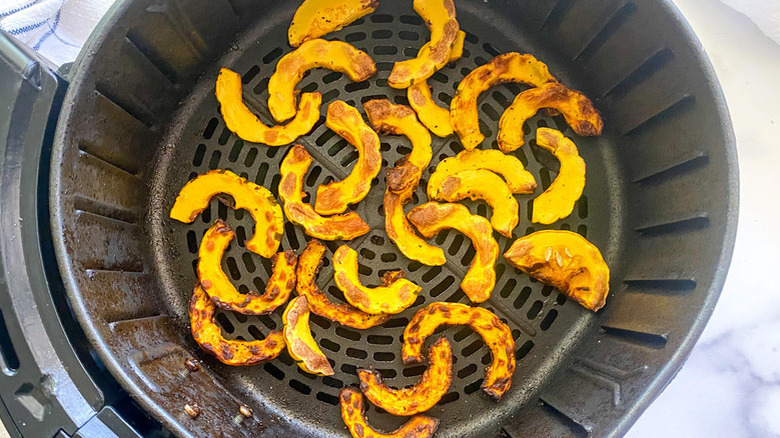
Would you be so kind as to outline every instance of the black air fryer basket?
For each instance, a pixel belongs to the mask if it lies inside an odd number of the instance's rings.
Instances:
[[[424,289],[415,305],[381,326],[359,332],[313,315],[314,337],[335,365],[332,378],[304,374],[287,354],[255,367],[227,367],[201,351],[191,337],[186,307],[192,288],[198,246],[205,230],[220,217],[238,233],[223,262],[226,271],[240,290],[263,290],[271,264],[246,250],[243,242],[254,231],[252,218],[215,200],[192,225],[167,218],[177,192],[191,178],[212,169],[229,169],[277,193],[279,166],[290,147],[269,147],[242,141],[224,126],[213,91],[219,66],[242,74],[245,102],[269,124],[267,83],[278,59],[290,50],[285,32],[299,2],[279,0],[118,0],[69,69],[54,73],[31,54],[2,37],[1,95],[11,103],[0,119],[0,133],[9,138],[1,157],[0,303],[5,327],[0,392],[6,407],[5,422],[28,436],[82,433],[207,436],[346,436],[336,398],[341,388],[357,383],[356,368],[374,366],[392,387],[415,383],[425,366],[403,367],[400,358],[403,329],[418,308],[433,301],[469,302],[458,285],[474,253],[470,242],[457,232],[441,233],[434,241],[447,252],[447,265],[431,268],[404,258],[385,234],[381,207],[385,172],[356,210],[373,227],[371,233],[347,243],[359,253],[363,281],[373,285],[386,270],[402,269]],[[512,387],[498,404],[478,390],[491,355],[479,336],[466,327],[451,327],[440,333],[453,343],[453,386],[430,414],[442,420],[437,437],[616,435],[624,433],[681,367],[712,311],[724,281],[734,242],[738,187],[736,153],[727,110],[712,68],[686,23],[667,0],[456,0],[459,23],[467,34],[463,58],[436,73],[429,82],[439,105],[448,106],[460,79],[496,55],[513,51],[535,54],[565,84],[590,96],[603,115],[606,129],[601,137],[577,137],[560,117],[535,116],[524,126],[526,142],[532,145],[537,126],[555,127],[574,139],[587,165],[587,185],[571,216],[548,227],[530,223],[532,197],[524,197],[515,238],[540,229],[568,229],[584,235],[601,250],[611,270],[611,292],[604,309],[594,314],[499,260],[495,292],[484,305],[508,323],[515,338],[517,365]],[[323,93],[323,108],[337,98],[359,108],[367,100],[384,97],[406,104],[405,92],[389,88],[385,82],[395,61],[413,56],[430,34],[408,1],[384,0],[376,12],[327,37],[347,41],[372,56],[380,73],[358,84],[339,73],[311,70],[298,88]],[[313,132],[299,140],[315,158],[305,183],[308,193],[332,179],[343,179],[356,159],[355,149],[324,126],[324,113]],[[259,339],[281,324],[280,312],[261,317],[219,312],[217,320],[228,338]],[[479,105],[485,147],[494,147],[498,118],[522,87],[504,84],[484,94]],[[544,189],[558,174],[555,158],[528,144],[515,153]],[[456,137],[433,139],[434,156],[413,201],[425,201],[425,181],[440,160],[463,150]],[[382,136],[383,164],[391,164],[411,150],[406,138]],[[281,248],[300,251],[308,240],[300,228],[287,222]],[[377,428],[391,430],[406,420],[370,407],[368,417]],[[328,295],[343,298],[332,282],[332,268],[326,260],[318,284]],[[485,204],[466,203],[475,214],[488,214]],[[202,361],[197,372],[184,366],[189,357]],[[201,410],[194,420],[183,409],[188,404]],[[238,412],[243,404],[254,412],[248,419]],[[514,239],[498,238],[503,253]],[[328,243],[328,260],[338,244]]]

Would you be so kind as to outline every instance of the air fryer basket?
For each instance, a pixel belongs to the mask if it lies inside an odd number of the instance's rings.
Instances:
[[[337,405],[339,388],[356,383],[355,368],[374,365],[393,387],[414,383],[425,367],[403,367],[399,356],[403,329],[417,308],[433,301],[468,302],[458,284],[474,253],[470,242],[457,232],[442,233],[434,240],[447,251],[448,264],[431,268],[405,259],[385,235],[381,208],[384,171],[369,196],[355,208],[373,227],[369,234],[347,243],[359,252],[363,282],[374,285],[385,270],[402,269],[424,290],[415,305],[382,326],[360,332],[314,316],[312,331],[336,370],[335,377],[314,377],[302,372],[288,355],[256,367],[227,367],[200,351],[190,336],[186,305],[192,287],[199,240],[212,221],[222,217],[238,232],[223,265],[240,290],[263,290],[271,265],[243,247],[254,226],[250,217],[215,200],[193,224],[181,224],[166,218],[177,192],[187,180],[210,169],[227,168],[277,193],[280,163],[288,150],[243,142],[224,127],[213,92],[218,67],[227,66],[243,75],[245,101],[269,123],[266,86],[277,60],[289,50],[285,32],[298,2],[234,0],[141,0],[119,2],[94,34],[73,69],[55,140],[52,170],[51,211],[58,261],[74,311],[107,368],[151,414],[180,435],[316,436],[345,434]],[[455,352],[453,385],[431,414],[441,419],[440,437],[605,434],[623,432],[671,378],[685,358],[711,312],[724,279],[733,244],[737,196],[736,160],[727,112],[709,64],[681,18],[667,2],[643,0],[478,1],[456,0],[461,27],[467,34],[463,59],[435,74],[430,82],[439,103],[447,106],[461,77],[501,52],[529,52],[546,62],[563,83],[589,94],[605,117],[605,135],[594,138],[577,138],[561,118],[535,117],[523,127],[529,144],[516,153],[544,189],[556,175],[558,163],[533,145],[536,126],[553,126],[574,138],[588,166],[586,191],[570,217],[549,227],[530,223],[532,197],[521,197],[521,219],[514,238],[542,228],[568,229],[584,235],[601,249],[612,271],[612,291],[605,309],[594,315],[499,260],[495,292],[485,305],[509,324],[516,342],[518,365],[512,388],[499,404],[489,400],[478,389],[491,355],[478,335],[460,326],[445,330]],[[302,90],[323,92],[323,109],[336,98],[356,106],[378,96],[406,104],[405,93],[385,85],[394,61],[413,55],[429,34],[408,1],[387,1],[373,14],[328,37],[348,41],[373,56],[380,74],[358,84],[338,73],[314,70],[301,83]],[[345,177],[356,157],[354,149],[324,126],[324,115],[312,133],[300,140],[315,159],[305,183],[310,194],[320,184]],[[280,312],[260,318],[225,312],[216,317],[229,338],[258,339],[281,324]],[[497,119],[521,88],[512,85],[492,88],[480,102],[481,127],[487,138],[483,147],[495,146]],[[405,138],[381,137],[384,164],[392,164],[411,149]],[[431,171],[441,159],[463,150],[456,138],[434,139]],[[287,223],[282,248],[300,250],[307,240],[301,229]],[[371,407],[368,417],[377,427],[391,429],[404,421]],[[318,281],[327,294],[340,298],[327,260]],[[200,371],[189,371],[184,365],[189,356],[203,360]],[[197,404],[201,413],[195,420],[185,414],[184,404]],[[488,215],[485,204],[468,204],[476,214]],[[239,415],[241,404],[254,410],[252,419]],[[424,200],[425,173],[414,202]],[[503,251],[514,239],[498,238]],[[329,243],[328,259],[339,243]]]

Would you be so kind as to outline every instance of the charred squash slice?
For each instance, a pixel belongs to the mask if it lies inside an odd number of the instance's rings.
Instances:
[[[519,206],[505,182],[496,174],[487,170],[479,169],[475,170],[465,170],[454,173],[442,181],[441,185],[437,187],[428,186],[429,198],[433,200],[455,202],[465,199],[478,200],[484,200],[492,209],[491,224],[495,230],[506,237],[510,237],[519,220]]]
[[[577,201],[581,196],[584,189],[586,178],[586,162],[579,156],[577,146],[559,131],[548,128],[537,128],[536,145],[550,151],[560,162],[560,168],[558,175],[545,192],[538,196],[533,202],[532,223],[550,224],[571,214]]]
[[[262,340],[249,341],[231,340],[225,339],[219,327],[214,321],[214,315],[216,308],[200,285],[196,285],[189,303],[189,313],[193,338],[203,350],[211,354],[225,364],[235,366],[252,365],[260,363],[276,358],[285,348],[285,341],[281,330],[272,331]]]
[[[358,273],[358,267],[357,252],[345,245],[341,245],[337,250],[332,259],[334,271],[334,280],[337,286],[344,294],[345,299],[352,305],[366,313],[373,314],[398,314],[413,304],[421,290],[419,286],[405,279],[403,271],[388,272],[382,278],[383,285],[379,287],[366,287],[361,284]]]
[[[364,199],[370,191],[372,180],[378,175],[382,165],[379,136],[365,123],[358,110],[342,101],[335,101],[329,105],[326,120],[326,126],[343,138],[357,149],[358,157],[351,173],[343,181],[336,181],[318,187],[314,210],[321,215],[330,215],[344,212],[350,204],[356,203]]]
[[[408,416],[423,412],[433,407],[449,389],[452,379],[452,353],[449,341],[442,336],[434,342],[428,352],[428,359],[429,365],[417,383],[410,387],[399,389],[392,389],[383,384],[380,373],[374,370],[358,369],[358,375],[361,389],[366,397],[375,405],[394,415],[403,416]]]
[[[580,235],[570,231],[546,230],[533,233],[516,240],[504,256],[513,266],[544,283],[554,286],[570,298],[589,310],[596,311],[603,307],[609,291],[609,269],[597,248]]]
[[[374,130],[379,134],[404,135],[409,139],[412,145],[412,152],[406,160],[420,169],[426,169],[432,157],[431,138],[429,131],[417,119],[413,110],[407,106],[394,104],[386,99],[374,99],[363,104],[369,120]]]
[[[321,265],[322,258],[327,248],[318,240],[314,239],[309,241],[299,260],[297,272],[297,294],[307,298],[309,309],[316,314],[346,326],[358,329],[366,329],[384,323],[390,319],[391,315],[374,315],[368,314],[350,305],[332,303],[325,295],[316,284],[316,277]]]
[[[488,170],[501,176],[505,181],[511,192],[515,194],[521,194],[532,193],[537,186],[534,177],[526,170],[519,159],[511,155],[505,154],[500,151],[491,149],[480,150],[462,151],[455,156],[444,159],[439,164],[429,180],[428,187],[440,187],[446,178],[461,171],[483,169]],[[429,190],[428,195],[432,196]]]
[[[429,438],[433,436],[439,424],[439,420],[434,418],[422,415],[417,415],[413,417],[401,427],[392,432],[387,433],[379,432],[370,426],[365,417],[366,406],[363,395],[356,389],[349,387],[344,387],[339,394],[342,418],[353,438]]]
[[[451,103],[451,122],[454,130],[458,135],[465,150],[471,150],[477,147],[484,139],[484,135],[480,132],[479,125],[477,102],[479,95],[493,86],[509,82],[515,82],[537,87],[549,82],[557,82],[556,78],[549,73],[547,66],[531,55],[512,52],[496,56],[489,62],[473,70],[459,83],[456,94]]]
[[[324,376],[329,376],[335,374],[327,358],[321,350],[312,336],[309,321],[309,310],[306,297],[300,296],[291,300],[284,312],[282,317],[284,326],[283,331],[288,353],[298,364],[301,369],[308,373]]]
[[[251,142],[265,144],[269,146],[279,146],[291,143],[299,137],[308,133],[312,130],[319,118],[319,110],[321,103],[321,94],[317,92],[303,94],[295,118],[285,125],[269,127],[262,122],[243,102],[241,76],[227,68],[221,68],[216,84],[216,96],[220,106],[220,111],[228,129],[244,140]]]
[[[290,46],[297,47],[307,41],[318,38],[332,32],[339,30],[360,18],[375,11],[379,3],[378,0],[304,0],[297,10],[288,31],[288,38]]]
[[[234,200],[233,209],[246,209],[255,221],[254,235],[246,243],[246,248],[266,258],[270,258],[275,254],[279,247],[283,233],[283,221],[282,210],[272,193],[263,187],[248,181],[227,170],[213,170],[201,175],[190,181],[181,189],[171,210],[170,218],[186,223],[191,223],[208,205],[213,196],[222,193],[230,195]]]
[[[584,94],[570,89],[559,83],[548,83],[537,87],[521,92],[503,114],[499,123],[499,130],[497,139],[499,147],[502,151],[509,152],[516,150],[524,144],[522,127],[524,122],[536,114],[540,109],[551,108],[560,111],[567,122],[578,135],[585,136],[596,136],[602,134],[603,122],[599,112],[595,109],[592,103]]]
[[[431,238],[444,229],[455,229],[470,238],[475,249],[476,253],[468,271],[459,285],[472,302],[479,303],[483,302],[489,298],[495,285],[496,279],[494,266],[498,256],[498,245],[492,234],[492,227],[488,220],[480,216],[472,215],[465,206],[458,204],[441,204],[434,202],[429,202],[411,210],[408,215],[409,220],[424,237]]]
[[[346,74],[352,81],[359,82],[366,80],[377,72],[374,62],[365,52],[359,50],[347,43],[339,41],[328,41],[321,39],[315,39],[303,43],[295,50],[281,58],[276,67],[275,71],[269,80],[268,89],[269,94],[268,103],[269,109],[274,119],[280,123],[291,118],[296,115],[296,95],[295,88],[307,71],[316,68],[324,68]],[[317,107],[317,119],[319,116],[319,107]]]
[[[486,376],[481,387],[492,399],[498,401],[506,391],[510,388],[515,367],[515,345],[510,328],[494,314],[486,309],[478,307],[472,307],[459,303],[435,302],[417,311],[404,331],[404,343],[402,349],[402,361],[407,365],[422,363],[423,359],[422,348],[426,338],[435,332],[441,325],[467,325],[481,336],[491,351],[493,360],[486,372]]]
[[[301,225],[309,236],[325,240],[349,240],[367,233],[371,228],[354,212],[328,217],[318,215],[309,204],[303,201],[305,194],[303,190],[305,176],[312,162],[312,158],[302,145],[295,145],[290,150],[280,166],[281,178],[278,191],[284,205],[284,211],[287,218],[292,223]]]
[[[270,313],[287,301],[295,286],[297,257],[294,251],[279,252],[272,257],[273,273],[266,286],[265,293],[261,295],[253,291],[246,294],[242,294],[238,292],[222,269],[222,260],[226,249],[234,237],[234,233],[224,221],[218,219],[206,232],[199,247],[198,276],[202,287],[207,293],[214,304],[220,308],[250,315],[260,315]]]

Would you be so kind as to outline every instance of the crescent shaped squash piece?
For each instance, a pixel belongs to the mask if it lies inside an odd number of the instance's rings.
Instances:
[[[463,150],[455,156],[444,159],[438,165],[429,179],[428,187],[440,187],[446,178],[458,172],[469,170],[486,169],[503,177],[511,192],[515,194],[524,194],[533,193],[537,186],[536,182],[532,174],[524,169],[522,162],[513,155],[509,155],[493,149],[477,149],[469,151]],[[432,196],[429,190],[428,195]]]
[[[188,309],[190,318],[192,335],[201,348],[227,365],[241,366],[258,364],[276,358],[285,348],[284,337],[281,330],[272,331],[262,340],[248,341],[228,340],[223,337],[220,327],[215,324],[214,315],[216,308],[200,285],[196,285],[189,303]]]
[[[225,250],[233,239],[235,234],[226,223],[218,219],[206,232],[199,247],[198,276],[202,287],[217,307],[249,315],[261,315],[270,313],[287,301],[295,286],[297,257],[294,251],[279,252],[272,257],[273,273],[267,283],[265,293],[261,295],[253,291],[243,294],[238,291],[224,272],[221,265]]]
[[[303,201],[305,194],[303,190],[304,178],[312,162],[312,158],[302,145],[295,145],[290,150],[280,166],[281,178],[278,189],[279,195],[284,205],[284,211],[288,220],[303,227],[307,235],[324,240],[349,240],[370,232],[370,228],[355,211],[335,216],[324,217],[317,214],[311,206]]]
[[[601,134],[603,126],[603,121],[599,113],[594,107],[592,103],[584,94],[570,89],[559,83],[549,83],[529,89],[518,94],[513,103],[509,106],[500,119],[497,141],[500,149],[505,152],[511,152],[523,146],[524,142],[522,127],[525,121],[532,117],[542,108],[552,108],[561,112],[576,134],[583,136],[596,136]]]
[[[559,131],[548,128],[537,128],[536,142],[538,146],[551,152],[560,161],[560,167],[557,177],[546,190],[533,201],[532,223],[550,224],[571,214],[577,201],[582,195],[586,179],[586,162],[579,156],[577,146]]]
[[[441,325],[467,325],[481,336],[491,351],[493,359],[486,371],[486,376],[481,387],[492,399],[498,401],[503,395],[510,388],[515,367],[515,345],[510,328],[494,314],[486,309],[478,307],[471,307],[463,304],[443,302],[435,302],[417,311],[404,331],[404,343],[402,349],[402,361],[407,365],[422,363],[423,359],[422,348],[426,338],[433,334]]]
[[[428,359],[429,365],[419,380],[413,386],[400,389],[392,389],[385,385],[379,372],[372,370],[361,369],[357,371],[362,392],[372,403],[393,415],[408,416],[423,412],[433,407],[449,389],[452,379],[452,350],[449,342],[446,338],[442,337],[436,340],[428,350]]]
[[[291,46],[296,47],[307,41],[318,38],[329,33],[339,30],[360,18],[375,11],[379,4],[378,0],[304,0],[296,11],[288,31],[288,41]]]
[[[546,65],[531,55],[512,52],[496,56],[487,63],[473,70],[459,83],[456,94],[451,103],[450,111],[453,129],[458,135],[465,150],[471,150],[477,147],[484,139],[484,135],[480,132],[477,102],[479,95],[495,85],[511,82],[515,82],[537,87],[549,82],[557,82],[556,78],[550,74]]]
[[[584,307],[593,311],[597,311],[604,306],[609,290],[609,269],[598,249],[579,234],[570,231],[546,230],[536,232],[516,240],[504,255],[510,264],[542,282],[553,286]]]
[[[321,39],[314,39],[301,44],[298,48],[281,58],[277,64],[276,68],[268,83],[268,107],[274,119],[280,123],[291,118],[296,115],[296,93],[295,88],[307,71],[316,68],[324,68],[346,74],[350,79],[356,82],[361,82],[374,75],[377,71],[373,60],[364,52],[359,50],[347,43],[340,41],[328,41]]]
[[[285,125],[269,127],[262,122],[243,102],[241,76],[227,68],[221,68],[216,83],[216,96],[220,106],[220,111],[228,129],[244,140],[251,142],[265,144],[269,146],[279,146],[286,145],[311,131],[321,116],[319,110],[322,98],[320,92],[304,93],[301,97],[299,107],[294,119]]]
[[[332,258],[334,273],[334,280],[337,286],[344,294],[345,299],[352,305],[366,313],[373,314],[398,314],[413,304],[421,290],[421,287],[405,279],[403,271],[388,272],[382,278],[383,287],[365,287],[359,281],[357,252],[345,245],[341,245],[337,250]]]
[[[341,390],[339,397],[342,418],[353,438],[429,438],[433,436],[439,425],[439,420],[435,418],[422,415],[417,415],[413,417],[406,423],[394,431],[387,433],[377,431],[369,425],[365,417],[366,404],[363,395],[356,389],[350,387],[346,387]]]
[[[246,243],[246,248],[265,258],[271,258],[278,250],[283,234],[283,225],[284,219],[281,208],[271,192],[263,187],[253,183],[227,170],[214,170],[198,176],[186,184],[180,191],[170,212],[170,218],[186,223],[191,223],[201,212],[207,208],[212,197],[220,193],[228,194],[234,198],[234,209],[246,209],[255,221],[254,235]]]
[[[331,302],[316,284],[316,277],[321,265],[322,258],[326,250],[325,246],[314,238],[307,245],[300,257],[297,270],[297,291],[299,296],[306,296],[309,308],[313,313],[346,326],[358,329],[366,329],[383,323],[389,320],[392,315],[374,315],[368,314],[348,304],[339,304]]]
[[[382,165],[379,136],[365,123],[358,110],[342,101],[335,101],[329,105],[326,120],[326,126],[343,138],[357,149],[358,157],[351,173],[341,181],[336,181],[318,187],[314,210],[321,215],[329,215],[341,213],[347,209],[349,204],[354,204],[365,198],[370,191],[372,180],[377,177]]]
[[[321,350],[312,336],[309,321],[309,311],[306,296],[299,296],[290,301],[282,316],[284,326],[283,330],[285,342],[290,355],[298,364],[301,369],[308,373],[323,376],[329,376],[335,374],[327,358]]]

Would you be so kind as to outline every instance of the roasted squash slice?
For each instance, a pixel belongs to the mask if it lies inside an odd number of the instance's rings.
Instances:
[[[429,349],[428,354],[429,365],[418,382],[412,386],[399,389],[391,389],[385,385],[379,372],[373,370],[359,369],[358,374],[361,389],[366,397],[374,404],[391,414],[401,416],[408,416],[425,411],[433,407],[449,389],[452,379],[452,353],[449,341],[442,336],[436,340]]]
[[[492,215],[490,221],[495,230],[506,237],[510,237],[519,220],[519,207],[517,202],[505,182],[496,174],[487,170],[479,169],[475,170],[465,170],[454,173],[442,181],[441,185],[437,187],[428,186],[428,193],[431,200],[455,202],[465,199],[485,201],[492,208]]]
[[[413,110],[408,106],[392,104],[388,99],[375,99],[365,102],[363,105],[371,125],[376,132],[381,134],[404,135],[409,139],[412,145],[412,151],[406,160],[420,169],[426,169],[432,157],[431,140],[430,133],[417,119]]]
[[[394,431],[388,433],[378,432],[369,425],[365,417],[366,406],[363,395],[356,389],[349,387],[344,387],[340,393],[340,405],[342,418],[353,438],[428,438],[432,437],[438,427],[439,421],[438,419],[422,415],[417,415],[413,417],[406,423]]]
[[[308,373],[324,376],[334,375],[334,372],[327,358],[321,350],[312,336],[309,321],[309,310],[306,296],[299,296],[291,300],[284,312],[282,317],[284,326],[283,331],[288,353],[298,364],[301,369]]]
[[[512,265],[542,282],[553,286],[584,307],[593,311],[597,311],[604,306],[609,290],[609,269],[597,248],[580,235],[570,231],[546,230],[536,232],[516,240],[504,256]]]
[[[370,231],[370,227],[360,217],[356,212],[327,217],[319,216],[309,204],[303,201],[305,195],[303,188],[305,176],[312,162],[312,158],[302,145],[295,145],[290,150],[280,166],[281,178],[278,191],[284,206],[285,215],[290,222],[301,225],[304,229],[307,235],[324,240],[349,240],[362,235]]]
[[[382,287],[367,287],[362,285],[359,278],[357,252],[345,245],[341,245],[337,250],[332,258],[335,284],[344,294],[345,299],[352,305],[366,313],[373,314],[397,314],[409,307],[414,303],[420,291],[421,287],[406,279],[403,271],[388,272],[382,278]]]
[[[319,118],[319,109],[322,101],[320,92],[304,93],[301,97],[299,107],[294,119],[285,125],[269,127],[262,122],[243,102],[241,76],[227,68],[221,68],[216,83],[216,96],[220,106],[220,111],[228,129],[244,140],[251,142],[265,144],[269,146],[279,146],[291,143],[299,137],[308,133],[312,130]]]
[[[341,101],[335,101],[329,105],[326,120],[326,126],[343,138],[357,149],[358,157],[350,175],[341,181],[336,181],[318,187],[314,210],[321,215],[330,215],[344,212],[350,204],[354,204],[365,198],[370,191],[372,180],[378,175],[382,165],[379,136],[366,124],[357,109]]]
[[[496,56],[489,62],[473,70],[459,83],[456,94],[451,103],[451,121],[453,129],[458,135],[465,150],[471,150],[477,147],[484,139],[484,135],[480,132],[479,125],[477,101],[481,93],[496,85],[509,82],[515,82],[537,87],[549,82],[557,82],[556,78],[549,73],[547,66],[531,55],[512,52]]]
[[[435,302],[417,311],[404,331],[404,343],[402,349],[402,361],[407,365],[422,363],[423,359],[422,348],[426,338],[435,332],[441,325],[467,325],[481,336],[491,352],[493,360],[486,372],[486,376],[481,387],[492,399],[498,401],[506,391],[510,388],[515,367],[515,345],[510,328],[494,314],[486,309],[478,307],[471,307],[463,304],[443,302]]]
[[[559,83],[549,83],[521,92],[500,118],[497,140],[501,151],[510,152],[515,150],[524,145],[524,134],[522,129],[524,122],[536,114],[540,109],[551,108],[560,111],[575,133],[582,136],[596,136],[602,134],[603,122],[599,112],[595,109],[592,103],[584,94],[570,89]]]
[[[431,238],[444,229],[455,229],[470,238],[475,249],[476,253],[469,269],[460,284],[461,288],[471,301],[477,303],[483,302],[489,298],[495,285],[496,279],[494,266],[498,256],[498,245],[492,234],[492,227],[488,220],[480,216],[472,215],[465,206],[458,204],[441,204],[434,202],[429,202],[411,210],[408,215],[409,220],[424,237]]]
[[[348,304],[337,304],[330,301],[316,284],[316,278],[321,265],[322,258],[326,250],[325,246],[314,238],[307,245],[299,259],[297,274],[297,293],[301,296],[306,296],[309,309],[314,313],[343,325],[358,329],[366,329],[383,323],[389,320],[392,315],[374,315],[368,314]]]
[[[285,341],[281,330],[273,330],[262,340],[249,341],[231,340],[225,339],[219,327],[214,321],[214,315],[216,307],[211,301],[206,293],[198,284],[194,289],[188,308],[191,325],[191,331],[194,339],[203,350],[211,354],[225,364],[235,366],[252,365],[276,358],[285,348]]]
[[[339,41],[328,41],[321,39],[314,39],[301,44],[298,48],[280,59],[268,84],[269,97],[268,102],[269,109],[274,119],[280,123],[291,118],[296,115],[296,93],[295,88],[308,70],[321,67],[346,74],[352,81],[359,82],[366,80],[377,72],[374,62],[365,52],[359,50],[347,43]]]
[[[360,18],[375,11],[379,4],[378,0],[304,0],[297,10],[288,31],[288,38],[290,46],[297,47],[307,41],[318,38],[332,32],[339,30]]]
[[[222,269],[222,261],[225,251],[235,234],[226,223],[219,219],[206,231],[199,248],[198,275],[201,285],[216,306],[220,308],[250,315],[260,315],[270,313],[287,301],[295,286],[296,280],[295,274],[297,262],[297,257],[294,251],[279,252],[272,257],[273,273],[266,285],[265,293],[261,295],[253,291],[242,295],[233,285]]]
[[[435,172],[430,176],[428,187],[440,187],[446,178],[456,173],[466,170],[486,169],[503,177],[511,192],[517,194],[523,194],[532,193],[537,186],[536,182],[532,174],[524,169],[522,162],[518,158],[493,149],[462,151],[455,156],[444,159],[437,166]],[[432,196],[429,190],[428,195]]]
[[[246,242],[246,248],[266,258],[270,258],[275,254],[279,247],[283,233],[283,217],[281,208],[272,193],[263,187],[253,183],[227,170],[213,170],[199,176],[188,182],[180,191],[170,212],[170,218],[186,223],[190,223],[204,210],[208,207],[210,201],[213,196],[222,193],[232,196],[234,209],[246,209],[255,221],[255,228],[253,236]]]
[[[586,162],[579,156],[577,146],[559,131],[548,128],[538,128],[536,138],[537,145],[551,152],[560,161],[560,167],[557,177],[546,190],[533,201],[532,223],[550,224],[571,214],[577,201],[581,196],[584,189],[586,178]]]
[[[421,47],[416,57],[404,61],[396,62],[388,79],[388,85],[394,88],[403,89],[427,79],[446,64],[450,60],[452,49],[459,37],[460,28],[456,18],[456,10],[452,0],[414,0],[413,5],[414,9],[423,19],[431,32],[430,41]]]

